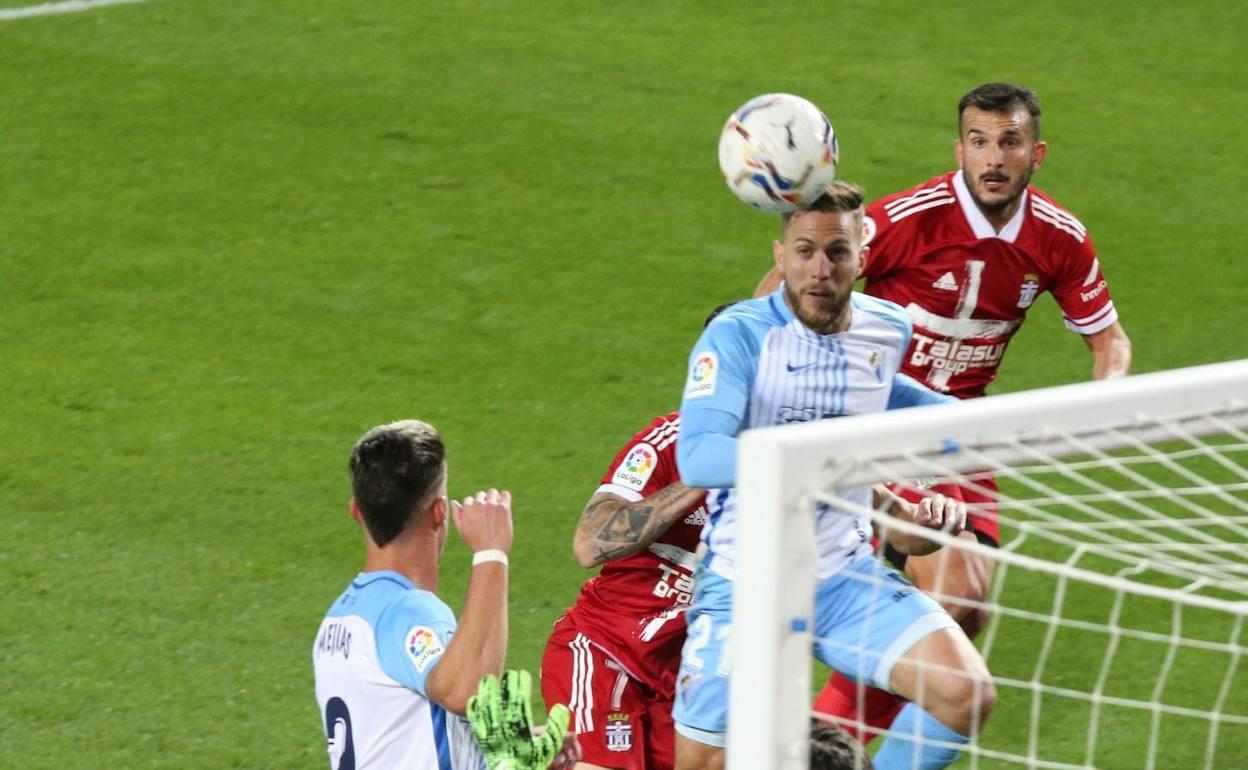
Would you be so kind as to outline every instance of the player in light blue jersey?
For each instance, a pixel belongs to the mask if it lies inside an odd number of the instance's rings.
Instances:
[[[423,422],[408,420],[373,428],[358,441],[349,460],[353,494],[349,510],[363,529],[366,552],[364,568],[331,607],[320,626],[312,651],[316,680],[316,695],[327,740],[331,770],[398,768],[406,770],[484,770],[485,763],[463,714],[483,675],[502,673],[507,640],[507,553],[513,540],[509,493],[490,490],[456,503],[448,502],[444,444],[436,429]],[[476,555],[460,624],[450,609],[436,594],[440,562],[452,517],[461,536]]]
[[[703,533],[705,547],[678,678],[674,716],[677,732],[677,770],[722,768],[727,719],[728,645],[736,551],[737,435],[745,429],[868,413],[947,400],[897,372],[910,340],[911,324],[901,307],[852,291],[864,261],[862,190],[838,181],[810,207],[784,216],[773,254],[785,281],[775,293],[732,306],[706,329],[693,350],[681,412],[682,434],[678,447],[679,471],[686,484],[707,489],[710,521]],[[879,770],[937,770],[956,760],[960,747],[981,728],[995,703],[995,691],[982,657],[942,607],[872,555],[870,519],[825,508],[817,517],[818,585],[815,601],[816,656],[832,667],[873,686],[887,688],[915,702],[900,713],[874,762]],[[965,505],[938,495],[912,505],[879,487],[843,491],[840,496],[862,507],[872,505],[925,526],[957,530],[965,523]],[[890,533],[889,542],[902,553],[929,553],[937,547],[929,540]],[[898,736],[917,733],[940,744],[910,742]]]

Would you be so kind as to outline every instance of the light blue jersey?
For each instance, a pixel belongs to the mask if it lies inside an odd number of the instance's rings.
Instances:
[[[728,653],[733,626],[732,612],[737,546],[737,435],[747,429],[862,414],[950,400],[898,372],[910,340],[911,325],[904,311],[893,303],[856,293],[851,294],[851,322],[846,332],[818,335],[797,320],[785,301],[783,284],[773,295],[732,305],[708,326],[693,351],[681,411],[682,432],[678,447],[679,471],[685,485],[708,488],[709,521],[701,535],[707,551],[697,576],[694,602],[687,614],[689,629],[678,674],[673,716],[678,733],[712,747],[725,745],[729,675],[732,665],[749,665],[748,659],[733,664]],[[913,588],[902,574],[875,559],[870,547],[871,519],[828,508],[817,513],[818,586],[815,598],[815,656],[853,679],[888,689],[894,664],[919,638],[957,624],[934,600]],[[872,503],[871,488],[861,487],[839,493],[841,498],[868,509]],[[892,770],[909,764],[879,764],[880,769]]]
[[[452,610],[433,593],[416,588],[407,578],[391,570],[361,573],[335,602],[323,620],[312,649],[318,701],[326,735],[331,770],[365,770],[369,768],[403,768],[407,770],[484,770],[485,764],[465,719],[450,713],[429,699],[425,687],[457,627]]]
[[[856,292],[851,295],[851,325],[845,332],[828,335],[814,333],[797,319],[785,301],[783,286],[771,295],[737,304],[724,311],[707,327],[694,348],[681,409],[682,435],[677,452],[682,481],[691,486],[708,488],[709,523],[702,534],[709,551],[708,568],[726,578],[733,578],[737,549],[736,470],[736,435],[746,429],[879,412],[886,409],[944,400],[898,372],[910,340],[911,323],[901,306]],[[818,517],[817,528],[820,579],[835,573],[841,566],[870,551],[871,528],[869,518],[823,510]],[[867,508],[872,501],[869,486],[841,492],[841,497]]]

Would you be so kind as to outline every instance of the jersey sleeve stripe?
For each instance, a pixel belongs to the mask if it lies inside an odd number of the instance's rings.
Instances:
[[[661,440],[663,436],[677,431],[679,426],[678,421],[674,422],[665,421],[647,433],[641,440],[650,443]]]
[[[595,490],[595,494],[604,493],[609,493],[622,498],[632,503],[636,503],[643,499],[642,495],[635,491],[622,486],[611,483],[603,483]]]
[[[1084,234],[1070,225],[1063,222],[1044,212],[1036,206],[1032,206],[1032,212],[1035,217],[1052,225],[1056,228],[1069,234],[1081,243],[1085,240]]]
[[[1065,325],[1072,331],[1085,335],[1094,334],[1114,324],[1118,319],[1118,315],[1112,304],[1107,307],[1108,312],[1103,315],[1097,320],[1084,323],[1077,323],[1073,322],[1069,319],[1064,319]]]
[[[1049,202],[1037,197],[1033,197],[1033,206],[1042,209],[1047,213],[1058,219],[1063,221],[1086,235],[1086,227],[1073,215]]]
[[[956,199],[946,194],[946,196],[934,199],[899,211],[895,214],[890,214],[890,221],[894,223],[914,214],[933,208],[956,203]]]
[[[1082,285],[1085,286],[1091,285],[1096,279],[1099,272],[1099,258],[1094,258],[1090,269]]]
[[[1074,318],[1066,317],[1071,322],[1077,324],[1089,324],[1094,322],[1107,313],[1115,309],[1111,300],[1106,305],[1095,312],[1080,318]]]
[[[949,194],[947,184],[942,182],[941,184],[935,187],[920,191],[912,195],[896,199],[884,204],[884,209],[891,215],[898,209],[904,208],[912,204],[919,203],[931,198]]]

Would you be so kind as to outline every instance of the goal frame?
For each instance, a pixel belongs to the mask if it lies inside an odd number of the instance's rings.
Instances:
[[[1217,432],[1205,415],[1220,409],[1236,414],[1235,428],[1248,430],[1248,359],[1036,390],[935,406],[746,431],[740,436],[738,485],[739,543],[734,598],[727,770],[807,770],[809,758],[809,718],[793,718],[810,713],[813,606],[817,561],[814,542],[814,502],[811,489],[816,482],[843,488],[881,481],[860,458],[898,458],[889,466],[905,474],[898,478],[929,476],[934,465],[962,472],[982,468],[983,459],[961,451],[962,447],[990,445],[1008,437],[1057,457],[1085,452],[1088,446],[1111,451],[1122,444],[1112,435],[1097,431],[1098,426],[1130,420],[1140,424],[1138,436],[1147,441],[1174,437],[1158,421],[1196,435]],[[991,456],[1002,462],[1025,462],[1029,457],[1001,442]],[[832,450],[839,445],[852,448],[843,453]],[[1077,445],[1062,436],[1078,435]]]

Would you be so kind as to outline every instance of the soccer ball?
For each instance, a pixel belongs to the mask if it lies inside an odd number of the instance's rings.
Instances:
[[[728,187],[740,200],[758,209],[779,213],[792,211],[817,199],[835,176],[838,157],[838,146],[833,127],[827,117],[811,102],[796,95],[777,93],[758,96],[748,101],[730,116],[721,133],[718,150],[719,164]]]

